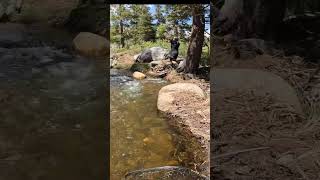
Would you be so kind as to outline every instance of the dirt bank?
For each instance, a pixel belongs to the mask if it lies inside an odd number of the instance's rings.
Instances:
[[[197,96],[193,96],[186,92],[182,93],[177,93],[173,95],[175,97],[174,102],[174,106],[167,115],[170,125],[176,129],[181,136],[180,138],[182,142],[184,150],[192,161],[190,164],[186,164],[186,166],[191,168],[204,175],[209,176],[210,172],[209,165],[210,164],[209,160],[210,154],[209,155],[210,147],[210,86],[209,82],[202,79],[190,79],[185,77],[185,75],[176,73],[173,69],[164,79],[170,82],[175,83],[190,83],[195,84],[201,88],[205,93],[207,97],[203,98]]]

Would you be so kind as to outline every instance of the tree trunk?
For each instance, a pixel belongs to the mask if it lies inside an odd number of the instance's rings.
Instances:
[[[125,46],[125,41],[123,31],[123,22],[124,21],[120,20],[120,35],[121,37],[120,38],[121,48],[124,48]]]
[[[178,25],[179,27],[177,20],[175,20],[174,23],[174,37],[179,37],[179,28]]]
[[[251,37],[266,39],[271,39],[276,38],[277,32],[279,31],[280,25],[285,14],[286,6],[286,0],[225,0],[225,2],[221,9],[216,15],[218,16],[215,23],[215,32],[219,35],[231,34],[235,35],[238,39],[247,38],[253,38]]]
[[[189,43],[186,60],[184,71],[186,73],[195,73],[197,69],[199,66],[200,61],[202,52],[202,48],[204,40],[205,19],[204,14],[203,7],[200,5],[198,5],[193,8],[192,9],[193,20],[191,37]]]

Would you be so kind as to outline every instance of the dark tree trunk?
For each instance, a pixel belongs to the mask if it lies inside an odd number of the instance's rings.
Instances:
[[[125,46],[125,41],[123,31],[123,22],[124,21],[120,20],[120,35],[121,37],[120,38],[121,48],[124,48]]]
[[[186,60],[184,71],[186,73],[195,73],[199,65],[201,57],[203,44],[204,40],[205,20],[203,7],[200,5],[198,5],[192,8],[193,21],[191,37],[189,43]]]
[[[221,10],[221,11],[216,6],[215,10],[217,18],[217,22],[215,22],[215,31],[217,35],[234,34],[238,39],[247,38],[251,38],[253,37],[265,39],[271,39],[276,38],[276,34],[279,30],[280,25],[285,15],[286,7],[286,0],[225,0],[225,2]]]
[[[212,11],[210,13],[210,52],[209,50],[210,54],[210,66],[213,67],[214,63],[214,58],[213,54],[214,46],[214,39],[212,35],[214,34],[214,25],[215,21],[214,20],[218,15],[218,8],[215,8],[213,2],[210,2],[210,8]]]

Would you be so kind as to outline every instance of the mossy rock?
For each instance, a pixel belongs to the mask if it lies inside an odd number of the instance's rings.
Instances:
[[[131,70],[131,68],[132,64],[120,63],[118,63],[114,65],[113,68],[116,69],[120,69]]]
[[[136,63],[132,65],[130,69],[130,70],[134,72],[136,71],[145,73],[150,70],[150,64],[148,63]]]

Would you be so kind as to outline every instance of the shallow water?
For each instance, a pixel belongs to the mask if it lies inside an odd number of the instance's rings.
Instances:
[[[107,147],[104,142],[107,137],[106,122],[106,108],[107,100],[100,97],[106,97],[105,71],[97,68],[101,66],[88,59],[76,58],[71,62],[58,63],[40,68],[35,67],[36,62],[27,66],[21,66],[22,62],[30,62],[32,51],[25,52],[21,49],[16,49],[13,54],[9,49],[2,54],[12,54],[13,58],[6,61],[2,60],[0,65],[9,67],[0,69],[5,78],[1,78],[0,89],[0,175],[0,179],[13,180],[23,179],[28,180],[47,179],[75,179],[79,180],[94,179],[100,179],[106,177],[106,155]],[[28,54],[23,57],[18,57],[19,51]],[[65,58],[59,56],[54,59]]]
[[[166,83],[165,81],[157,79],[150,79],[139,81],[134,80],[127,76],[111,72],[111,87],[110,91],[111,107],[111,138],[111,179],[114,180],[123,178],[126,173],[136,170],[154,167],[173,165],[180,165],[180,164],[175,155],[177,150],[173,141],[173,135],[169,128],[165,119],[161,116],[157,110],[157,98],[158,92]]]

